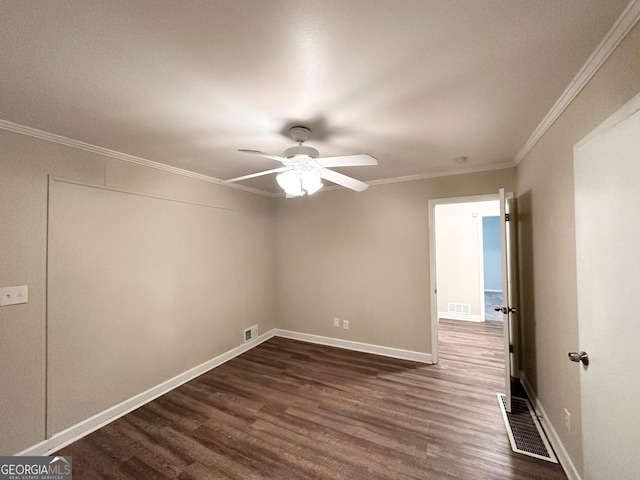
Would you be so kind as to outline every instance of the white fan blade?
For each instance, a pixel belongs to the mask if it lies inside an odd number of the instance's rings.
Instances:
[[[236,182],[269,174],[278,173],[288,170],[288,167],[279,167],[281,168],[274,169],[246,175],[222,181],[221,184]]]
[[[284,161],[286,161],[286,158],[276,155],[265,153],[260,151],[244,149],[240,149],[239,152],[247,153],[264,157],[283,162]]]
[[[371,166],[378,165],[377,159],[368,154],[352,154],[354,155],[349,155],[329,157],[315,159],[319,164],[325,167],[338,167],[361,166]]]
[[[361,192],[367,189],[369,185],[353,178],[337,172],[330,170],[326,169],[322,169],[320,173],[322,178],[355,191]]]

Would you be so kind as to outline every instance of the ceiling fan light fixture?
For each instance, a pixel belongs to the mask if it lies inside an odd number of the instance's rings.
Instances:
[[[277,175],[276,180],[288,196],[301,196],[305,194],[311,195],[321,189],[323,186],[319,169],[309,168],[303,170],[299,169],[291,169]]]
[[[306,190],[308,195],[311,195],[315,193],[320,190],[323,186],[324,185],[320,182],[317,182],[319,183],[313,185],[306,188],[304,189]]]
[[[287,195],[294,196],[302,196],[304,193],[302,189],[300,175],[294,170],[289,170],[279,174],[276,178],[277,183],[283,188]]]
[[[302,185],[307,194],[311,195],[319,190],[324,186],[321,180],[320,172],[316,169],[310,169],[305,171],[301,175]]]

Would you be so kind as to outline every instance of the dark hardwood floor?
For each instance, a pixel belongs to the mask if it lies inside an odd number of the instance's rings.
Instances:
[[[426,365],[279,338],[272,339],[129,414],[58,452],[73,457],[74,479],[284,479],[566,479],[560,466],[511,452],[495,392],[502,391],[501,325],[443,321],[440,328],[440,365]]]

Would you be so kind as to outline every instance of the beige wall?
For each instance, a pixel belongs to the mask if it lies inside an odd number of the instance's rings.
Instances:
[[[436,252],[438,297],[438,310],[441,318],[447,318],[448,302],[470,304],[470,314],[480,321],[483,317],[482,307],[483,295],[483,273],[481,244],[482,228],[482,216],[499,216],[499,200],[494,201],[467,203],[446,204],[436,206]]]
[[[517,168],[521,290],[520,308],[524,339],[523,370],[548,416],[547,420],[554,426],[577,469],[582,471],[582,448],[579,368],[566,360],[567,351],[579,350],[578,333],[576,279],[576,260],[575,245],[573,158],[573,146],[598,125],[640,91],[640,26],[636,26],[567,109],[542,138]],[[564,427],[564,407],[571,411],[571,434]]]
[[[515,170],[506,170],[377,186],[359,194],[341,190],[293,200],[272,199],[225,188],[0,130],[0,286],[29,284],[29,304],[0,308],[0,386],[0,454],[11,454],[45,439],[46,315],[47,175],[234,209],[238,217],[238,282],[242,290],[238,326],[258,323],[262,331],[276,327],[429,353],[430,349],[429,309],[428,199],[494,193],[501,186],[518,194],[524,365],[523,370],[577,468],[582,469],[579,384],[579,370],[566,360],[566,352],[578,348],[576,300],[572,146],[640,90],[640,27],[636,26],[587,86]],[[351,330],[336,329],[332,326],[333,316],[351,320]],[[571,435],[563,429],[563,407],[572,411]]]
[[[227,324],[209,333],[225,337],[212,340],[211,355],[222,353],[231,345],[241,344],[243,327],[258,324],[262,332],[274,328],[274,244],[274,203],[272,199],[132,164],[25,136],[0,130],[0,256],[0,286],[28,284],[29,288],[29,303],[0,308],[0,324],[2,331],[0,338],[0,397],[0,454],[13,454],[44,440],[47,413],[46,408],[46,343],[47,193],[49,175],[72,180],[209,205],[225,207],[234,211],[237,238],[236,251],[237,255],[238,315],[231,326]],[[153,376],[155,382],[173,377],[178,370],[184,370],[203,359],[191,356],[191,344],[173,345],[174,362],[155,353],[156,358],[149,358],[149,364],[157,364]],[[194,305],[193,309],[181,307],[181,317],[165,324],[168,334],[181,322],[192,322],[203,331],[208,331],[203,318],[208,314]],[[116,382],[108,386],[116,393],[127,395],[145,390],[149,385],[124,385]],[[50,435],[67,425],[71,419],[53,416],[49,417]],[[198,265],[197,252],[183,252],[179,255],[187,255],[190,265]],[[204,261],[201,269],[213,283],[228,280],[211,276]],[[86,405],[88,411],[104,408],[105,404]],[[97,286],[107,279],[98,277],[91,280]],[[91,403],[97,401],[88,395],[83,401]],[[69,363],[75,358],[64,358]]]
[[[515,186],[515,171],[509,169],[496,171],[375,186],[360,194],[344,190],[319,193],[314,196],[292,200],[278,199],[276,211],[277,219],[276,245],[278,302],[277,307],[279,326],[285,329],[427,353],[431,353],[429,273],[429,226],[428,203],[430,199],[496,193],[501,186],[512,192]],[[333,317],[350,320],[350,329],[334,328]]]

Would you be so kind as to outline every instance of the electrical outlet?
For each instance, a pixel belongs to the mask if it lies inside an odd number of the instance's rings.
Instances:
[[[565,426],[568,432],[570,433],[571,431],[571,416],[569,411],[565,408],[564,410],[565,414]]]
[[[258,335],[258,325],[254,325],[254,326],[248,328],[244,330],[244,343],[246,343],[250,341],[255,339]]]
[[[348,331],[349,327],[349,322],[350,321],[346,320],[341,321],[343,322],[343,329],[347,329]]]
[[[335,327],[339,327],[340,325],[340,319],[336,317],[334,317],[333,320],[333,326]]]

